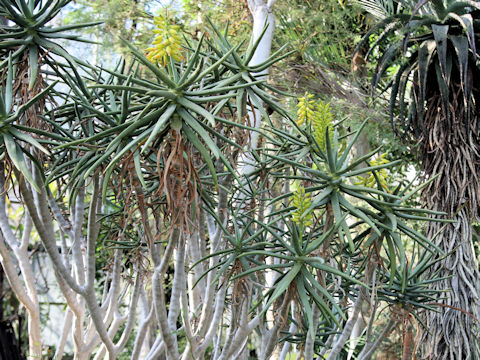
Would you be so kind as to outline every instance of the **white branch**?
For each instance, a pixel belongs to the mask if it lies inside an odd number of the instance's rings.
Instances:
[[[390,318],[387,324],[383,330],[381,334],[379,334],[379,335],[375,342],[366,344],[359,355],[358,354],[357,360],[365,360],[370,359],[370,358],[373,354],[373,353],[381,343],[391,332],[393,328],[397,325],[397,321],[395,319],[391,318]]]
[[[65,313],[64,321],[62,329],[62,332],[57,344],[54,359],[59,360],[61,360],[63,356],[64,350],[67,340],[68,336],[70,333],[72,329],[72,324],[73,314],[71,310],[67,310],[66,315]]]
[[[358,295],[353,307],[352,315],[347,321],[344,327],[342,332],[333,347],[331,351],[327,360],[335,360],[345,344],[349,337],[353,329],[353,327],[357,319],[361,309],[363,303],[362,292],[360,288],[358,294]]]
[[[135,341],[133,350],[131,356],[131,360],[135,360],[140,358],[140,353],[144,342],[148,327],[150,324],[153,317],[154,312],[153,303],[150,307],[150,309],[143,319],[139,325]],[[148,306],[147,299],[146,301],[144,291],[142,288],[142,295],[143,302],[145,302],[144,306]]]
[[[216,299],[215,304],[215,308],[213,318],[210,319],[210,325],[202,343],[198,346],[198,352],[199,358],[203,358],[204,353],[212,341],[217,329],[219,323],[222,317],[223,311],[225,305],[225,301],[226,289],[227,287],[225,283],[225,279],[221,278],[221,284],[220,289],[217,289]]]
[[[79,294],[84,293],[83,288],[74,280],[59,254],[52,223],[52,219],[49,212],[44,190],[40,195],[37,195],[39,202],[38,207],[34,200],[32,193],[24,181],[20,181],[20,190],[24,202],[45,248],[51,259],[56,271],[55,272],[56,276],[61,276],[70,287],[72,289]]]
[[[20,302],[28,309],[34,309],[35,305],[34,304],[29,297],[25,289],[22,281],[18,275],[16,267],[11,258],[10,253],[6,247],[4,241],[3,235],[0,235],[0,249],[1,263],[6,276],[11,287]]]
[[[75,199],[74,213],[73,234],[72,243],[71,247],[74,267],[76,278],[81,286],[85,285],[85,268],[82,251],[83,228],[84,210],[85,190],[83,186],[79,190]]]
[[[172,335],[168,322],[168,317],[166,309],[165,294],[163,284],[163,265],[166,263],[162,260],[162,264],[155,264],[156,266],[152,280],[153,301],[155,306],[155,311],[158,322],[160,326],[160,332],[166,345],[167,359],[169,360],[178,359],[179,356],[178,351],[178,346],[176,340]],[[179,228],[174,228],[168,244],[172,246],[172,252],[174,244],[177,244],[181,234]],[[158,262],[158,256],[152,256],[153,259]],[[166,264],[165,269],[166,271]]]
[[[116,346],[116,349],[118,353],[122,351],[126,344],[133,329],[135,325],[136,314],[136,310],[142,284],[143,274],[141,270],[137,269],[137,273],[130,303],[127,315],[127,322],[122,334],[121,338]]]

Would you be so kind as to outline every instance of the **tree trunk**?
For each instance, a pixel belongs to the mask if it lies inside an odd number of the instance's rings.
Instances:
[[[434,274],[438,271],[438,277],[451,277],[434,283],[432,287],[439,290],[448,290],[445,294],[439,295],[439,303],[438,312],[428,312],[426,318],[426,327],[431,333],[424,333],[423,350],[423,359],[440,359],[461,360],[478,359],[477,344],[478,346],[478,318],[480,286],[480,276],[472,245],[472,234],[470,221],[466,210],[462,209],[455,218],[456,222],[452,224],[444,224],[430,221],[427,228],[427,236],[430,240],[438,233],[436,245],[450,255],[430,269],[430,274]],[[443,301],[440,297],[444,297]]]
[[[446,212],[455,222],[446,224],[430,222],[427,225],[427,237],[445,252],[446,256],[429,269],[427,276],[431,278],[446,278],[431,285],[433,289],[446,291],[438,295],[438,312],[426,312],[426,327],[423,331],[421,345],[423,359],[438,359],[461,360],[478,359],[479,333],[480,274],[472,243],[472,221],[478,219],[478,202],[480,198],[480,184],[478,178],[480,171],[480,138],[477,131],[478,111],[475,106],[476,102],[471,103],[471,116],[467,116],[465,104],[461,95],[460,81],[453,73],[449,91],[451,95],[449,103],[450,113],[447,117],[444,112],[440,95],[433,96],[427,93],[427,112],[425,116],[425,128],[428,132],[423,140],[423,169],[428,177],[438,175],[425,189],[423,194],[427,207],[433,210]]]
[[[270,56],[275,24],[275,17],[273,13],[274,0],[269,0],[267,4],[264,0],[248,0],[248,5],[253,18],[253,27],[251,41],[253,45],[261,35],[265,26],[268,26],[261,40],[258,45],[252,58],[249,63],[249,66],[254,66],[265,62]],[[240,175],[248,175],[255,169],[255,160],[248,151],[243,154],[239,160],[239,171]],[[261,114],[259,110],[248,106],[248,112],[249,126],[259,129],[261,124]],[[258,132],[250,132],[248,148],[255,149],[258,144]],[[268,69],[260,73],[254,75],[259,79],[266,79],[268,73]]]

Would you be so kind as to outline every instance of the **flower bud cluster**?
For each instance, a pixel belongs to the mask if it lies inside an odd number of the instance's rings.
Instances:
[[[154,63],[160,63],[165,67],[170,58],[179,61],[183,58],[181,54],[181,46],[180,25],[172,24],[165,16],[161,15],[154,18],[154,22],[157,29],[152,31],[157,34],[153,42],[152,47],[147,48],[147,58]]]

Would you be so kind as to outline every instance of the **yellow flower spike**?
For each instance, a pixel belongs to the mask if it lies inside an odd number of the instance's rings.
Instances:
[[[382,169],[374,171],[379,179],[381,185],[386,191],[390,192],[388,185],[390,181],[390,175],[387,169]],[[360,185],[373,188],[376,187],[377,182],[373,173],[369,173],[368,176],[363,177],[358,177],[358,181],[354,185]],[[377,159],[370,161],[370,165],[373,166],[388,164],[390,161],[386,159],[387,153],[383,153],[385,154],[380,155]]]
[[[151,62],[159,64],[166,65],[170,57],[178,62],[183,59],[181,52],[181,38],[179,34],[180,30],[180,25],[171,24],[169,20],[162,15],[161,15],[154,18],[154,23],[157,28],[153,30],[153,33],[157,34],[152,44],[153,46],[146,49],[146,56]]]
[[[309,123],[314,115],[315,106],[315,102],[313,99],[314,95],[306,92],[304,97],[300,97],[298,100],[297,108],[297,121],[298,125],[307,124]]]
[[[311,126],[314,139],[323,151],[326,146],[325,135],[326,128],[332,125],[333,121],[333,114],[330,108],[330,104],[314,100],[314,95],[306,92],[304,97],[300,97],[298,100],[297,109],[297,121],[298,125],[302,125]],[[332,139],[333,137],[333,132],[329,132]]]
[[[333,122],[333,114],[331,111],[329,103],[325,103],[321,101],[315,102],[315,110],[314,114],[312,121],[312,125],[313,135],[317,143],[322,150],[326,151],[326,141],[325,136],[327,127],[331,127]],[[329,131],[330,140],[333,140],[333,131]]]
[[[293,192],[292,204],[296,209],[292,215],[292,219],[297,225],[307,227],[313,225],[313,216],[311,212],[306,213],[312,203],[311,194],[306,194],[304,186],[299,186],[297,190]]]

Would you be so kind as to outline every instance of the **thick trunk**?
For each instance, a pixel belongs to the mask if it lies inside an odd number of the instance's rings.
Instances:
[[[427,229],[427,235],[430,240],[438,234],[436,242],[437,246],[450,255],[430,269],[430,274],[434,274],[438,271],[437,277],[450,277],[435,283],[431,287],[440,290],[448,290],[445,294],[439,296],[438,305],[438,312],[429,312],[426,316],[426,328],[431,332],[423,334],[423,359],[440,359],[461,360],[478,359],[479,355],[477,351],[478,342],[478,321],[479,315],[480,275],[472,244],[472,232],[467,210],[463,209],[455,216],[456,223],[448,224],[441,230],[444,224],[430,222]]]
[[[27,357],[29,359],[35,359],[42,358],[42,341],[40,327],[40,319],[39,312],[28,311],[28,327],[29,349],[29,353]]]
[[[423,195],[428,209],[447,212],[449,218],[453,218],[455,223],[444,224],[431,222],[427,224],[427,237],[435,243],[448,256],[435,264],[429,271],[428,275],[432,278],[446,278],[440,281],[432,283],[432,288],[446,291],[438,296],[438,312],[427,312],[425,322],[428,331],[423,332],[422,353],[424,359],[438,359],[459,360],[478,359],[479,333],[478,323],[480,299],[480,275],[472,244],[472,221],[478,218],[478,201],[480,197],[480,185],[478,179],[480,168],[480,138],[477,131],[478,111],[475,107],[476,102],[471,104],[471,117],[467,116],[467,112],[461,94],[460,80],[451,80],[450,116],[445,116],[440,95],[430,96],[427,92],[427,112],[425,118],[425,128],[428,132],[423,140],[423,167],[427,176],[439,175],[425,190]]]

